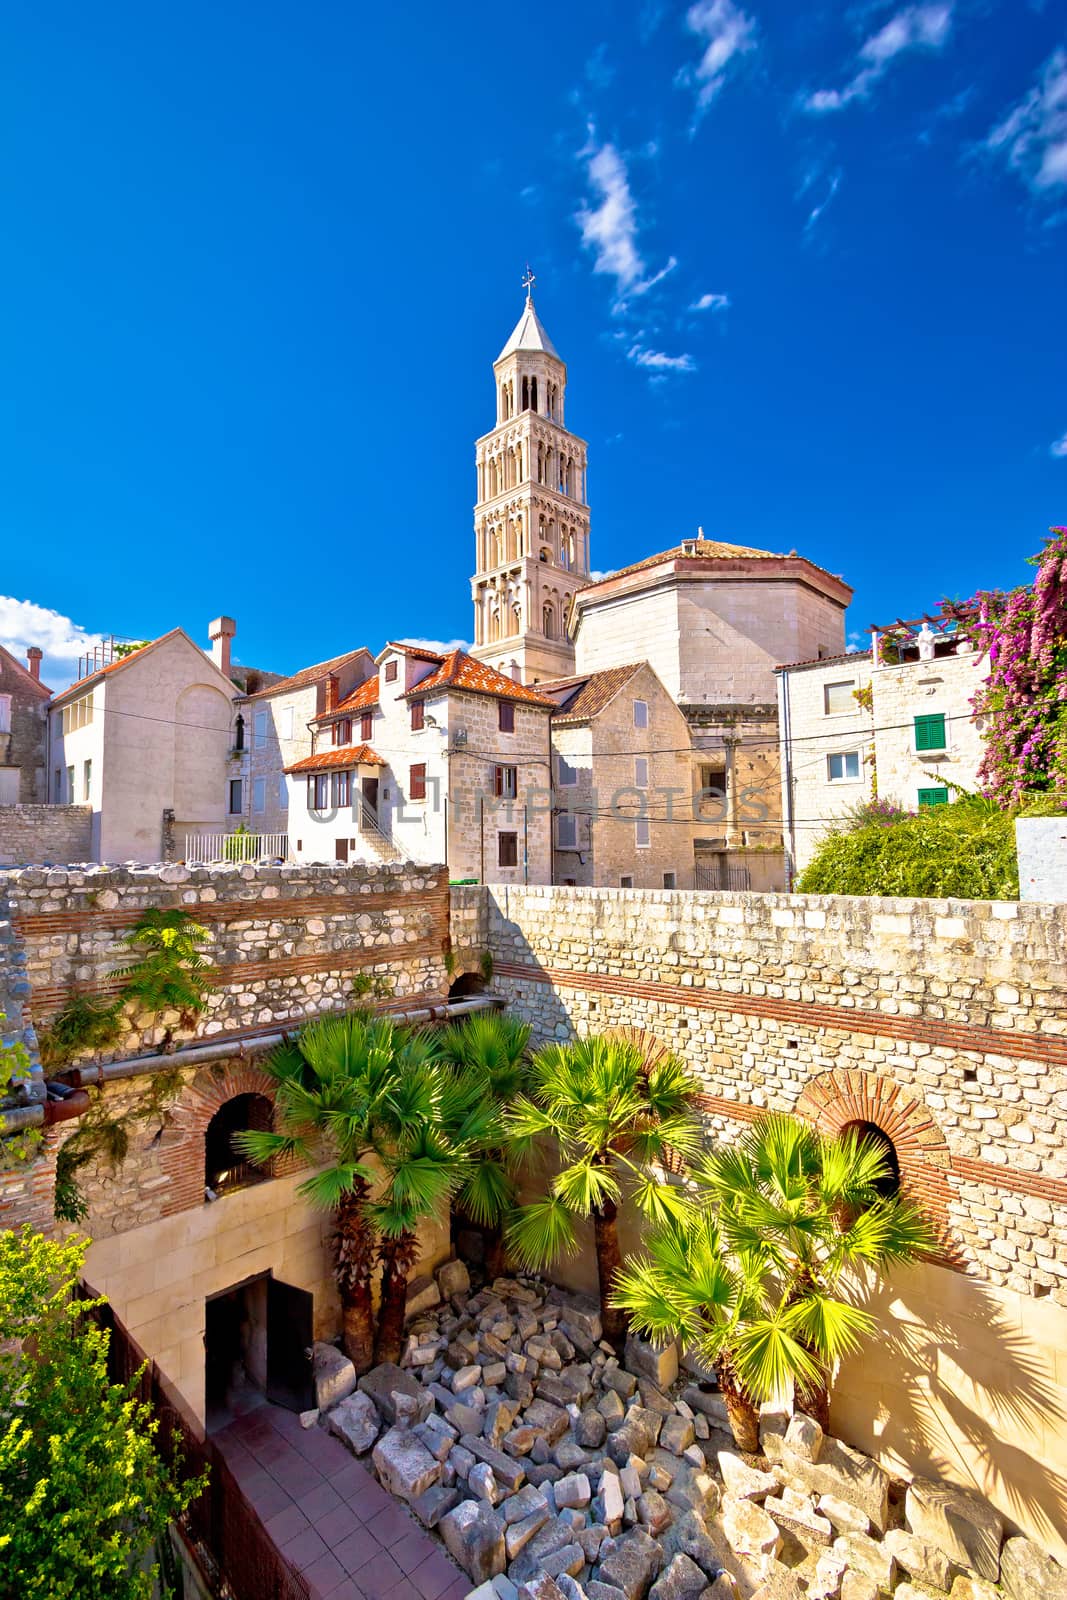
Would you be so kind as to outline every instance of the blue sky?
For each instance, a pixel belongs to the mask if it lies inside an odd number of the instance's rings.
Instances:
[[[180,623],[199,639],[220,610],[238,618],[238,658],[284,671],[387,636],[469,637],[474,439],[493,422],[492,361],[521,310],[523,266],[534,264],[538,310],[569,367],[568,422],[589,441],[593,564],[608,571],[695,533],[806,554],[855,585],[851,630],[1028,575],[1022,560],[1067,513],[1067,15],[1064,0],[942,0],[800,6],[788,0],[499,5],[187,4],[178,8],[13,1],[5,10],[0,146],[5,238],[0,267],[6,329],[0,423],[0,640],[45,645],[53,680],[69,678],[81,630],[147,637]]]

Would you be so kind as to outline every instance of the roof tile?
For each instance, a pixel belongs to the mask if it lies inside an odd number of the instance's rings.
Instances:
[[[557,680],[539,685],[540,690],[553,697],[558,708],[552,719],[554,725],[558,726],[588,721],[601,712],[640,668],[643,663],[634,663],[574,678]]]
[[[443,658],[439,668],[407,691],[405,698],[409,699],[445,688],[485,694],[540,706],[551,709],[555,703],[537,689],[519,683],[505,676],[492,667],[457,649]]]
[[[385,767],[387,763],[366,742],[355,746],[331,747],[307,757],[284,769],[287,774],[316,772],[362,765]]]
[[[245,698],[258,699],[296,690],[313,685],[337,671],[353,659],[365,653],[364,646],[360,648],[308,667],[265,688]]]

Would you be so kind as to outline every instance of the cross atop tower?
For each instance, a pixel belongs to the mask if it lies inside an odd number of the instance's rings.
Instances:
[[[537,278],[527,262],[525,274],[522,280],[522,286],[525,288],[527,301],[532,301],[532,288]]]

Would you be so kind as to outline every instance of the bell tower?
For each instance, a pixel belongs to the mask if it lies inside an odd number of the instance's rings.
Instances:
[[[574,652],[568,631],[572,595],[589,581],[589,509],[586,500],[586,443],[564,427],[566,369],[536,312],[532,298],[533,275],[526,270],[526,303],[517,325],[494,364],[496,391],[496,426],[477,441],[476,572],[472,580],[475,625],[473,655],[526,685],[569,675],[574,672]]]

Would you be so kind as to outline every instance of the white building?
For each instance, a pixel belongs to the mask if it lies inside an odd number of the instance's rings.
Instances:
[[[458,649],[446,655],[392,642],[377,657],[377,673],[314,721],[314,753],[290,765],[289,849],[296,861],[411,860],[422,863],[446,862],[453,878],[508,883],[551,882],[550,719],[555,702]]]
[[[805,868],[828,829],[863,803],[876,797],[908,811],[949,802],[955,786],[974,792],[982,753],[982,728],[970,705],[986,673],[985,657],[944,625],[937,633],[925,622],[880,641],[876,633],[873,649],[794,663],[777,669],[783,816],[788,858],[793,876]]]
[[[220,832],[225,824],[225,805],[222,779],[233,738],[233,701],[238,691],[229,676],[229,647],[235,626],[229,618],[211,624],[213,648],[211,657],[180,628],[94,667],[50,703],[48,737],[49,800],[56,804],[86,804],[92,807],[92,857],[98,862],[159,861],[185,833]]]

